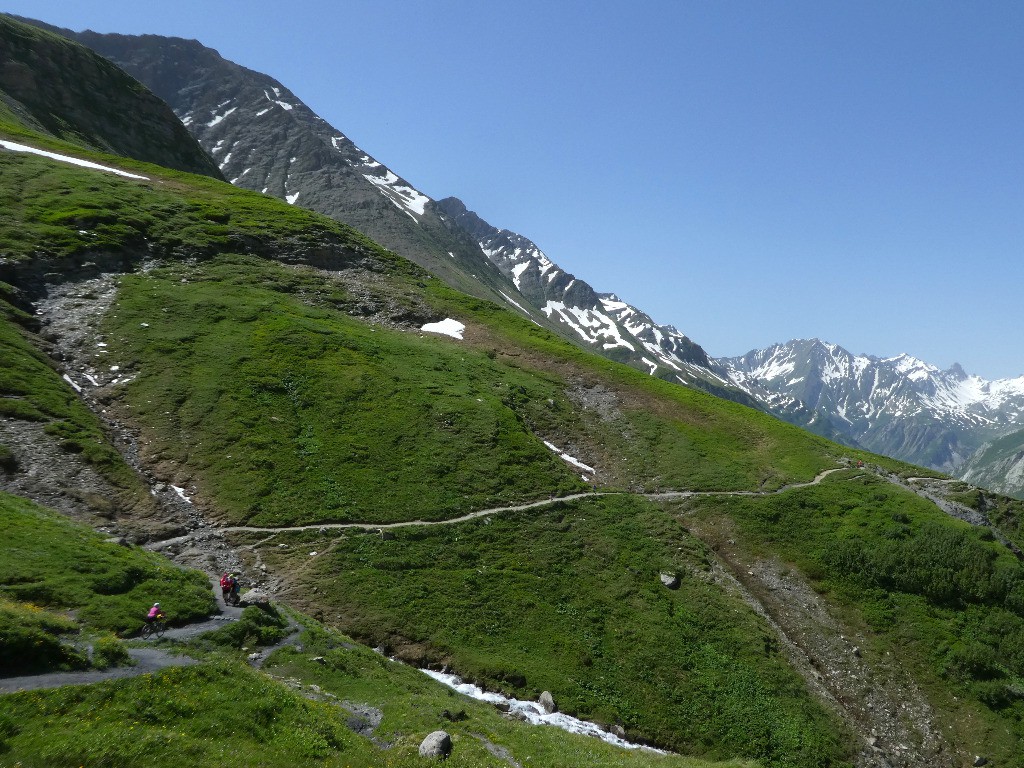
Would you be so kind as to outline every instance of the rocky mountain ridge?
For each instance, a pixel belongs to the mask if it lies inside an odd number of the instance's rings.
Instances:
[[[116,62],[164,98],[233,184],[284,199],[341,220],[416,262],[460,290],[507,305],[585,347],[669,381],[696,387],[757,407],[832,439],[946,471],[954,471],[984,442],[1014,426],[1023,402],[1012,386],[971,377],[956,368],[943,373],[909,357],[884,360],[829,351],[830,345],[792,347],[796,342],[713,362],[701,347],[671,325],[662,325],[613,293],[601,293],[557,265],[530,239],[511,230],[494,227],[453,197],[435,201],[360,148],[307,107],[279,81],[228,61],[197,41],[151,35],[129,36],[60,30]],[[775,375],[780,371],[807,367],[808,375]]]
[[[456,198],[435,201],[367,153],[317,115],[276,79],[230,62],[197,41],[151,35],[129,36],[58,30],[114,61],[167,101],[231,183],[324,213],[357,229],[378,242],[417,263],[460,290],[512,306],[540,324],[553,329],[585,347],[668,380],[705,389],[753,405],[757,405],[710,370],[705,350],[673,327],[659,325],[646,314],[609,293],[601,294],[555,265],[529,239],[508,230],[498,230],[472,213]]]
[[[194,40],[154,35],[133,36],[57,29],[62,35],[88,46],[148,86],[171,106],[175,115],[213,159],[220,172],[236,186],[267,194],[327,215],[357,229],[379,243],[429,270],[458,290],[491,300],[503,301],[499,292],[515,292],[469,237],[446,226],[430,208],[429,199],[400,176],[361,150],[347,136],[320,118],[278,80],[225,59],[216,51]]]
[[[957,476],[969,483],[1017,498],[1024,498],[1024,430],[1020,430],[983,444],[957,471]]]
[[[685,384],[693,384],[694,377],[708,380],[711,365],[706,351],[671,325],[659,325],[643,311],[623,301],[613,293],[598,293],[586,282],[560,268],[530,239],[513,231],[496,228],[468,209],[460,199],[450,197],[436,202],[437,207],[477,240],[482,250],[515,285],[518,291],[549,318],[557,320],[588,345],[600,349],[607,356],[626,362],[639,362],[650,374]]]

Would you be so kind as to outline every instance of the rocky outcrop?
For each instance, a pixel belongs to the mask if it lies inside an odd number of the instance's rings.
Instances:
[[[269,606],[271,602],[270,596],[266,591],[259,589],[252,589],[240,596],[239,601],[239,605],[243,607],[256,606]]]
[[[675,590],[679,588],[681,583],[680,578],[677,573],[667,572],[662,572],[660,575],[660,581],[667,589]]]

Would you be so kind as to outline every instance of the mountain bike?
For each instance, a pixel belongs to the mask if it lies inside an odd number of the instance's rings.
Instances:
[[[164,620],[157,619],[151,622],[147,622],[142,629],[140,637],[143,639],[148,639],[151,637],[161,638],[166,630],[166,624]]]

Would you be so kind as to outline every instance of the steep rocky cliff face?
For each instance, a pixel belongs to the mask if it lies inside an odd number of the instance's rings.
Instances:
[[[24,125],[84,147],[120,155],[180,170],[221,178],[216,165],[177,119],[165,103],[137,81],[88,48],[5,15],[0,15],[0,99]]]
[[[393,251],[421,265],[453,287],[479,297],[503,302],[502,294],[516,293],[468,235],[448,225],[434,209],[431,200],[394,172],[361,150],[345,135],[322,119],[276,79],[231,62],[197,41],[153,35],[133,36],[60,30],[103,55],[148,86],[171,106],[175,114],[213,158],[225,177],[235,185],[274,196],[327,215],[353,227]]]
[[[961,478],[969,483],[1024,500],[1024,429],[992,441],[980,447],[956,473]]]

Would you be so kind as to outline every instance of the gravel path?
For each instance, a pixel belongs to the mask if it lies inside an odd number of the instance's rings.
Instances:
[[[54,672],[28,676],[0,678],[0,694],[21,691],[56,688],[60,686],[89,684],[108,680],[129,678],[151,673],[170,667],[179,667],[195,665],[200,662],[186,656],[178,656],[157,648],[131,648],[128,652],[136,664],[129,667],[117,667],[106,670],[91,670],[67,672]]]

